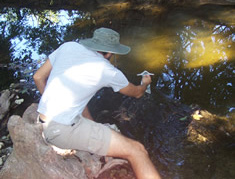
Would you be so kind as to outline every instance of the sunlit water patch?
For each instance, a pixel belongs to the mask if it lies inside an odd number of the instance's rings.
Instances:
[[[172,12],[164,22],[152,23],[145,23],[145,26],[138,27],[134,26],[129,27],[128,32],[123,32],[125,36],[128,40],[123,40],[132,47],[131,53],[126,57],[120,57],[120,67],[132,75],[139,73],[140,71],[147,70],[156,74],[155,79],[157,89],[161,90],[165,93],[174,98],[179,99],[183,102],[189,104],[196,103],[209,110],[218,113],[225,113],[234,105],[233,101],[234,95],[233,85],[235,52],[234,16],[226,16],[228,13],[219,11],[216,13],[214,9],[211,18],[209,14],[204,18],[198,17],[198,13],[185,14],[177,12]],[[229,10],[229,13],[235,15],[235,10]]]
[[[168,12],[166,8],[155,6],[133,6],[129,3],[111,3],[91,12],[69,11],[35,11],[27,9],[4,9],[0,17],[1,21],[2,43],[3,49],[9,46],[9,50],[3,50],[2,54],[1,63],[13,62],[10,68],[19,67],[23,72],[27,72],[27,80],[40,65],[45,60],[46,56],[63,43],[70,40],[77,41],[82,38],[90,37],[94,29],[101,26],[110,27],[121,33],[121,42],[132,47],[131,53],[125,56],[117,56],[116,66],[122,69],[129,79],[139,83],[140,79],[135,75],[145,70],[154,73],[152,88],[159,90],[173,98],[181,100],[184,103],[190,104],[195,103],[209,110],[220,113],[226,113],[230,108],[234,106],[232,99],[234,98],[234,85],[232,80],[234,76],[234,67],[235,49],[234,20],[235,14],[233,8],[215,8],[203,9],[198,12],[194,10],[172,10]]]
[[[208,110],[218,114],[224,114],[234,111],[234,77],[235,72],[234,65],[235,40],[234,29],[234,9],[224,7],[189,9],[174,9],[148,5],[144,6],[137,5],[133,6],[129,3],[110,3],[91,12],[69,11],[35,11],[27,9],[3,9],[0,18],[1,45],[0,52],[0,61],[1,73],[1,81],[6,80],[6,69],[11,69],[14,77],[18,77],[27,90],[36,89],[31,76],[40,67],[47,56],[61,44],[67,41],[77,41],[82,38],[91,37],[94,29],[103,26],[112,28],[121,33],[121,42],[130,46],[133,50],[126,56],[116,56],[116,61],[114,58],[110,61],[123,71],[132,82],[139,84],[141,79],[137,74],[145,70],[154,73],[152,80],[152,95],[140,105],[135,105],[145,99],[135,100],[128,97],[123,105],[128,109],[127,118],[133,125],[136,132],[136,138],[144,143],[156,163],[161,163],[159,170],[166,176],[170,175],[176,178],[199,176],[193,171],[197,171],[200,175],[215,176],[210,166],[220,160],[214,160],[214,156],[208,156],[207,152],[202,152],[194,148],[184,149],[179,143],[179,137],[188,132],[184,125],[189,121],[189,117],[184,115],[190,106],[200,105],[202,109]],[[159,94],[163,94],[172,99],[176,99],[187,105],[178,107],[170,103],[164,107],[164,102]],[[118,102],[115,97],[107,107],[106,101],[95,106],[109,108],[114,106],[118,108]],[[197,134],[198,142],[203,145],[209,141],[208,135]],[[200,121],[200,113],[192,115],[196,120]],[[160,106],[150,104],[148,100],[156,102]],[[228,162],[229,155],[222,160]],[[225,130],[222,127],[215,131]],[[158,112],[163,112],[163,115],[158,115]],[[226,172],[226,168],[220,171]],[[230,176],[226,174],[222,176]]]

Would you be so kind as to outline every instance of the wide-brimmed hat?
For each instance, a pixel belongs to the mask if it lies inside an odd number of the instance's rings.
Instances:
[[[93,34],[93,37],[91,38],[80,40],[79,43],[83,45],[92,50],[104,52],[109,52],[111,53],[123,55],[129,53],[129,51],[132,49],[126,45],[120,44],[119,39],[120,41],[120,34],[115,31],[111,29],[101,27],[103,28],[96,29]]]

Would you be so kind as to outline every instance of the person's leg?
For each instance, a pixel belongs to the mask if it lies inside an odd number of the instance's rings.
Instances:
[[[102,124],[97,123],[89,119],[81,118],[79,122],[74,125],[63,125],[52,121],[45,127],[43,132],[45,136],[47,141],[60,148],[65,149],[71,149],[87,151],[93,153],[100,155],[107,155],[107,156],[123,158],[129,160],[138,179],[159,179],[160,177],[154,166],[149,158],[148,154],[143,145],[138,142],[128,138],[112,130],[106,126]]]
[[[108,151],[107,156],[118,157],[123,158],[129,160],[136,175],[138,179],[159,179],[161,178],[159,174],[152,163],[149,157],[147,152],[142,144],[138,142],[128,138],[114,131],[112,131],[110,146]]]

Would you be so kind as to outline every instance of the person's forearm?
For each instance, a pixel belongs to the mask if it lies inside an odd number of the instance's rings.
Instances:
[[[46,81],[41,80],[37,79],[34,79],[36,86],[40,93],[41,94],[43,94],[46,84]]]
[[[50,63],[49,59],[42,65],[43,66],[39,68],[33,76],[33,78],[38,89],[41,94],[43,94],[44,91],[46,86],[47,80],[51,71],[52,67]]]
[[[83,117],[87,118],[91,120],[94,120],[90,113],[90,112],[87,106],[86,106],[83,112],[82,113]]]
[[[146,84],[142,84],[138,86],[138,95],[137,93],[136,98],[139,98],[143,96],[146,90],[148,85]]]
[[[131,83],[129,83],[127,87],[123,88],[119,91],[120,93],[131,97],[139,98],[143,96],[147,88],[148,84],[144,83],[140,84],[142,85],[137,85],[137,86]]]

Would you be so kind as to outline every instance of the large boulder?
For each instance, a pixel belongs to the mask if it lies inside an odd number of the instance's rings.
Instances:
[[[23,119],[20,117],[15,115],[10,118],[8,123],[8,127],[13,144],[13,151],[6,162],[0,173],[0,178],[35,178],[33,179],[45,178],[49,179],[56,178],[87,178],[83,167],[81,163],[74,157],[68,157],[64,158],[63,156],[56,153],[51,146],[46,144],[43,139],[41,134],[42,130],[42,124],[35,124],[37,115],[36,110],[37,106],[38,105],[34,104],[29,107],[23,115]]]
[[[49,179],[75,179],[79,178],[83,179],[90,178],[100,178],[99,175],[102,176],[109,169],[127,162],[119,159],[106,158],[95,155],[85,152],[80,151],[76,152],[71,150],[65,150],[59,149],[54,146],[52,146],[45,142],[42,136],[42,125],[36,121],[37,115],[36,108],[37,110],[37,104],[32,104],[25,112],[22,118],[16,115],[11,116],[8,123],[8,127],[13,144],[13,150],[4,165],[0,173],[0,178],[8,178],[29,179],[31,178],[36,179],[40,179],[44,178]]]

